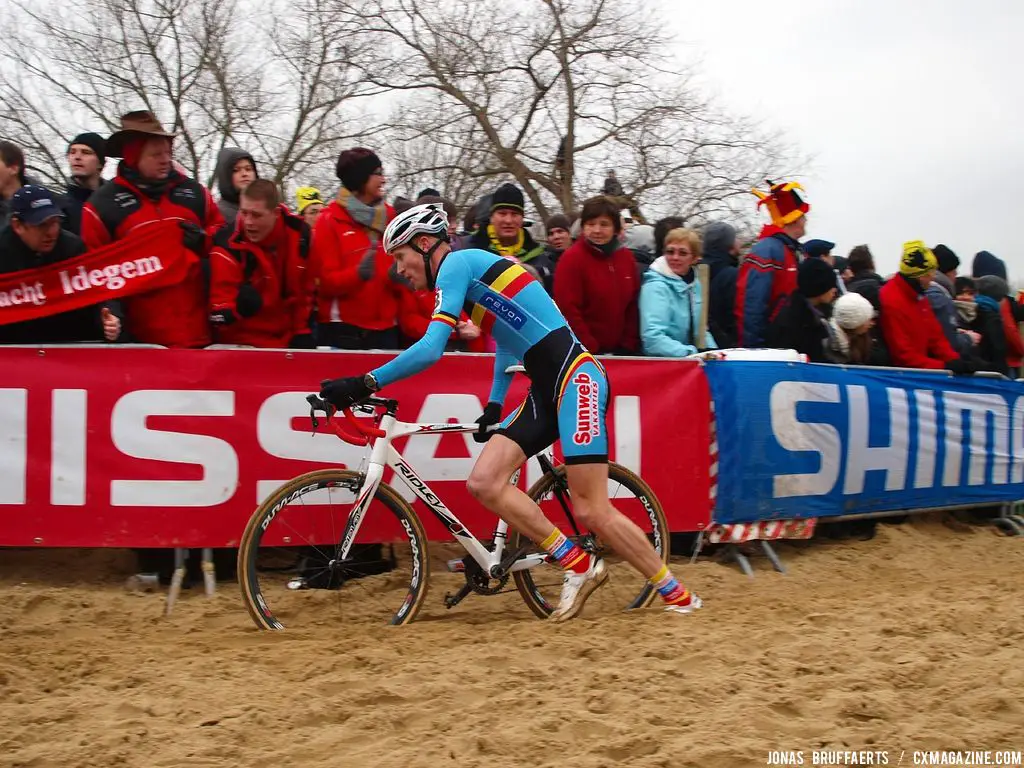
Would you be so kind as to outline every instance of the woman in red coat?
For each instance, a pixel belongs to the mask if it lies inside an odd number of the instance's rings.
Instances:
[[[639,299],[640,283],[636,261],[631,251],[621,244],[619,237],[622,226],[618,208],[607,197],[596,197],[585,201],[581,215],[582,236],[562,254],[558,261],[554,276],[554,299],[580,342],[593,354],[639,354]]]
[[[398,318],[402,287],[382,244],[382,233],[395,212],[383,199],[385,180],[380,158],[369,149],[357,148],[341,152],[335,170],[343,185],[336,199],[322,210],[314,229],[310,265],[317,284],[318,343],[342,349],[396,349],[400,347]]]

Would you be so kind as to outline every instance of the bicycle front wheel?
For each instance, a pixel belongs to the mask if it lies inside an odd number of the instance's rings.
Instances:
[[[262,629],[283,629],[285,625],[304,627],[329,626],[352,621],[401,625],[413,621],[426,596],[429,573],[427,539],[420,522],[410,505],[390,487],[381,483],[369,503],[354,535],[347,535],[346,526],[365,476],[352,470],[328,469],[301,475],[282,486],[261,503],[251,517],[238,547],[238,574],[243,600],[255,624]],[[350,538],[346,556],[342,557],[344,538]]]
[[[581,529],[581,535],[574,535],[568,520],[572,508],[563,465],[542,477],[528,492],[529,497],[540,506],[545,515],[582,548],[603,558],[609,570],[609,581],[588,599],[587,612],[609,613],[647,607],[656,594],[649,582],[627,562],[619,556],[597,534]],[[619,464],[609,463],[608,493],[611,504],[643,532],[663,562],[668,563],[670,554],[670,531],[661,504],[650,487],[636,474]],[[558,605],[561,589],[563,570],[555,563],[545,562],[528,570],[514,572],[513,577],[520,594],[532,612],[539,618],[547,618]],[[525,547],[527,552],[537,552],[541,549],[517,531],[511,535],[510,548]]]

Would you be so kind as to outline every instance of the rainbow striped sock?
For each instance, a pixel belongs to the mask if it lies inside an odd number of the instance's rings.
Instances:
[[[649,579],[650,582],[660,594],[666,605],[687,605],[691,599],[691,594],[672,574],[665,564],[655,576]]]
[[[568,540],[562,532],[556,528],[540,545],[555,559],[562,568],[584,574],[590,566],[590,556],[574,543]]]

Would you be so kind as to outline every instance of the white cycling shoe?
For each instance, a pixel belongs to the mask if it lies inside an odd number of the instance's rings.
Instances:
[[[690,602],[684,605],[668,605],[664,607],[665,611],[684,615],[693,613],[701,608],[703,604],[702,600],[695,594],[691,594]]]
[[[607,581],[608,575],[607,568],[603,560],[595,556],[591,556],[590,566],[586,572],[580,574],[570,569],[564,572],[562,589],[559,606],[549,617],[548,621],[563,622],[573,618],[579,614],[590,594]]]

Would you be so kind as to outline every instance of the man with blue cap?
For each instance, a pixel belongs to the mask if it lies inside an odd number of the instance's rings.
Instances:
[[[11,273],[45,267],[77,257],[86,251],[83,241],[76,235],[62,228],[63,213],[54,194],[40,186],[29,184],[16,191],[10,201],[10,223],[0,231],[0,273]],[[111,305],[88,307],[26,321],[0,325],[0,344],[37,344],[88,341],[115,340],[120,336],[121,322],[111,310]]]

